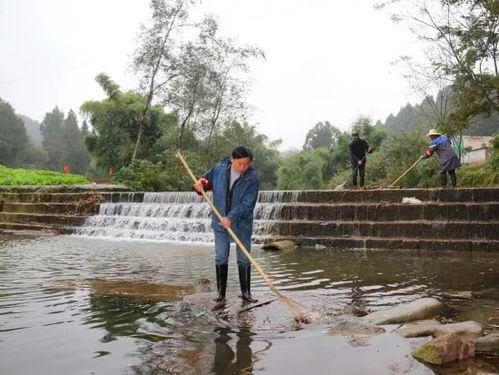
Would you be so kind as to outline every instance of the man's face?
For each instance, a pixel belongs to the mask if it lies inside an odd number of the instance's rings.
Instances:
[[[249,157],[237,159],[232,158],[231,156],[231,161],[232,165],[231,167],[234,172],[242,174],[243,173],[249,168],[251,164],[251,160]]]
[[[353,140],[355,141],[359,139],[359,135],[357,134],[353,135],[352,136],[352,140]]]

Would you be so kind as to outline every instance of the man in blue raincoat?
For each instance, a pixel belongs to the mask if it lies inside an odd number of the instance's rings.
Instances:
[[[254,156],[248,148],[240,146],[234,149],[231,156],[224,159],[205,173],[193,187],[199,194],[201,190],[212,190],[213,203],[223,217],[221,223],[216,216],[212,214],[212,226],[215,237],[215,263],[218,295],[215,301],[224,303],[226,293],[229,253],[231,238],[226,229],[230,227],[249,251],[251,246],[251,237],[253,226],[253,213],[258,195],[259,181],[251,165]],[[258,301],[251,297],[250,287],[251,281],[250,277],[251,271],[251,263],[237,246],[237,258],[240,285],[243,301],[251,303]]]
[[[455,170],[461,166],[461,163],[459,159],[452,148],[451,142],[449,138],[436,130],[437,129],[431,129],[427,135],[430,139],[430,146],[425,152],[426,158],[431,157],[433,153],[436,153],[440,162],[440,179],[442,188],[447,188],[447,172],[450,176],[453,188],[457,186],[457,180]]]

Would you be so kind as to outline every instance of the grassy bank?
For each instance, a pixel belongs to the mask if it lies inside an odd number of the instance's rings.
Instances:
[[[0,185],[18,186],[23,185],[66,185],[87,184],[88,180],[84,176],[78,175],[66,174],[58,172],[46,170],[26,169],[18,169],[8,168],[0,165]]]

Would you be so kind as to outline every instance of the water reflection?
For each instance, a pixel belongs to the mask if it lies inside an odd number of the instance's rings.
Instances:
[[[217,330],[219,336],[214,340],[215,344],[215,358],[213,371],[217,374],[225,375],[228,374],[251,374],[253,361],[251,348],[252,334],[249,329],[241,329],[235,333],[229,328],[222,328]],[[234,339],[236,340],[235,349],[229,344],[233,344]]]

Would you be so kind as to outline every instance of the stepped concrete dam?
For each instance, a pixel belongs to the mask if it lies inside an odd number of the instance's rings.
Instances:
[[[464,188],[460,189],[397,189],[322,191],[261,191],[255,211],[254,243],[264,243],[277,240],[293,240],[301,247],[341,249],[358,249],[499,251],[499,188]],[[213,241],[209,206],[193,192],[167,192],[163,193],[131,192],[126,187],[109,185],[89,185],[84,186],[0,188],[0,233],[25,234],[53,234],[62,233],[95,238],[198,243],[209,243]],[[412,198],[408,204],[404,198]]]

